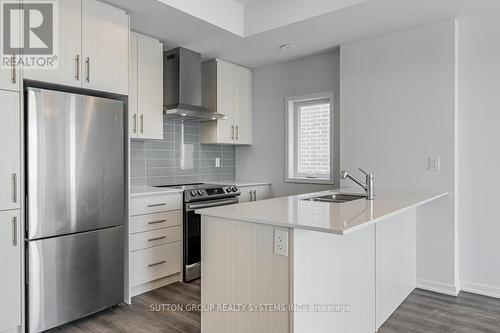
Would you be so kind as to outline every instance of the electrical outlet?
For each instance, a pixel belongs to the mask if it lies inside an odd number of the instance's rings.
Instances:
[[[216,158],[215,159],[215,167],[220,167],[221,166],[220,162],[220,158],[218,157]]]
[[[287,256],[288,256],[288,230],[282,229],[275,229],[274,232],[274,253],[278,255]]]
[[[429,171],[439,171],[440,169],[440,157],[429,157],[428,162],[429,160],[429,164],[428,167]]]

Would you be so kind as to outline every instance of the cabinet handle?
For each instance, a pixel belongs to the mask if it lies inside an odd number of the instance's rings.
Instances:
[[[253,194],[254,200],[252,201],[257,201],[256,196],[256,190],[251,191],[253,192]]]
[[[80,57],[81,56],[77,55],[75,57],[75,64],[76,68],[75,73],[75,77],[76,81],[79,81],[80,79]]]
[[[164,264],[167,262],[164,260],[156,263],[149,264],[148,267],[152,267]]]
[[[12,224],[13,232],[12,237],[13,235],[13,246],[17,246],[17,217],[13,217],[12,220]]]
[[[87,57],[85,62],[86,66],[86,82],[90,82],[90,59],[91,58]]]
[[[12,61],[12,70],[11,81],[14,85],[15,84],[17,80],[16,77],[16,56],[17,55],[13,54]]]
[[[134,114],[133,117],[133,133],[137,133],[137,114]]]
[[[148,225],[150,225],[162,223],[166,222],[166,220],[159,220],[155,221],[152,221],[148,222]]]
[[[236,128],[236,140],[239,140],[239,125],[236,125],[235,130]]]
[[[159,237],[148,239],[148,242],[156,241],[161,240],[166,238],[166,236],[161,236],[163,237]]]
[[[233,124],[231,127],[231,139],[233,139],[234,141],[235,135],[235,127]]]
[[[12,194],[13,194],[12,199],[13,203],[17,203],[17,175],[15,172],[12,176],[13,189]]]
[[[164,206],[167,204],[165,203],[160,203],[156,204],[150,204],[146,206],[148,207],[153,207]]]
[[[144,114],[141,114],[140,118],[141,120],[141,134],[144,133]]]
[[[253,192],[251,191],[249,192],[250,200],[251,201],[253,201]]]

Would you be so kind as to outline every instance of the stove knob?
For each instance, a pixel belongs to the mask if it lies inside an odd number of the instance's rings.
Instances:
[[[203,193],[204,193],[202,189],[199,189],[198,192],[199,195],[203,195]]]
[[[232,191],[235,192],[239,191],[238,190],[236,187],[232,187]]]
[[[229,193],[233,190],[229,187],[227,187],[226,190],[227,193]]]
[[[194,190],[192,190],[191,193],[192,196],[196,196],[197,194],[198,193]]]

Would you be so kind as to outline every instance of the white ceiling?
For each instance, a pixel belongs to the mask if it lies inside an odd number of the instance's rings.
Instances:
[[[206,58],[220,58],[253,68],[290,60],[326,51],[351,41],[431,23],[441,20],[465,16],[500,15],[500,0],[369,0],[363,3],[330,12],[247,37],[241,37],[219,27],[164,4],[156,0],[103,0],[126,10],[131,15],[131,29],[163,40],[165,47],[182,46],[200,52]],[[296,49],[286,52],[280,51],[279,46],[286,43],[292,43],[297,45]],[[257,4],[265,0],[254,0]],[[253,0],[237,0],[243,2]]]

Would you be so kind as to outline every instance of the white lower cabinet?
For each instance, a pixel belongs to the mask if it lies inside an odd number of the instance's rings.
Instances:
[[[22,267],[21,249],[22,247],[20,221],[20,213],[17,209],[12,211],[4,211],[0,212],[0,265],[1,269],[0,278],[0,332],[7,331],[16,331],[22,324],[22,292],[21,277]]]
[[[241,193],[239,202],[241,203],[262,200],[267,199],[271,197],[271,191],[269,183],[264,185],[248,186],[239,186],[240,191]]]
[[[182,193],[131,198],[130,203],[129,234],[129,258],[131,295],[134,296],[182,279],[181,271],[182,265]]]

